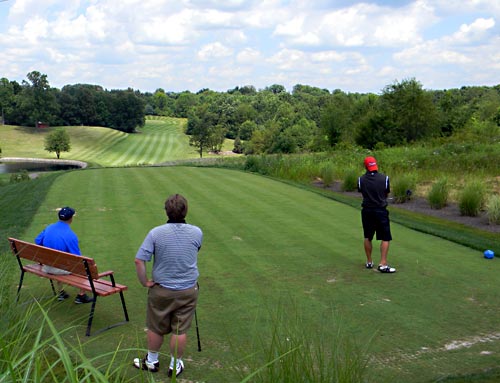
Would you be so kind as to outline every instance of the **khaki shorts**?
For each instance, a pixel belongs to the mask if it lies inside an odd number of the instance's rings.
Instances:
[[[198,293],[198,289],[197,285],[189,289],[183,290],[171,290],[156,284],[148,290],[148,301],[146,323],[147,329],[159,335],[163,335],[171,333],[178,334],[185,334],[190,327],[196,308]]]

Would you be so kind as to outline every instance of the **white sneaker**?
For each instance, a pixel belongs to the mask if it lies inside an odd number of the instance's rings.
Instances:
[[[183,372],[184,368],[184,364],[182,360],[178,359],[177,361],[176,372],[176,376],[178,376]],[[173,367],[170,367],[168,371],[168,377],[171,377],[173,374]]]
[[[395,273],[396,271],[396,269],[387,265],[379,265],[378,267],[378,271],[380,271],[382,273]]]
[[[159,362],[152,363],[147,361],[147,355],[146,357],[142,359],[138,358],[134,358],[134,359],[133,363],[136,368],[149,371],[150,372],[158,372],[159,370]]]

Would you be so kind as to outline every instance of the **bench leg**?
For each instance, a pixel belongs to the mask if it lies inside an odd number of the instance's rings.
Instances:
[[[128,323],[129,319],[128,315],[124,298],[123,293],[122,291],[119,292],[123,310],[124,311],[125,319]]]
[[[24,275],[24,271],[22,269],[21,271],[20,280],[18,285],[16,301],[17,302],[19,301],[20,291],[22,287]]]
[[[90,336],[90,332],[94,314],[96,303],[97,297],[98,296],[94,295],[90,313],[89,316],[87,328],[86,332],[86,336]]]
[[[57,295],[56,291],[54,287],[54,284],[52,279],[48,279],[50,280],[51,287],[54,294],[55,295]]]

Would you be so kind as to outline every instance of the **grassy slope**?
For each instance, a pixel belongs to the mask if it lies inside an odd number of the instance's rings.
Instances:
[[[93,165],[104,166],[126,166],[142,164],[153,164],[180,159],[197,158],[198,154],[193,147],[189,146],[189,139],[183,132],[185,120],[168,118],[160,119],[147,119],[145,127],[138,134],[129,134],[110,129],[98,127],[64,127],[70,135],[72,149],[68,152],[61,153],[61,159],[74,159],[88,162]],[[3,157],[11,157],[55,158],[55,154],[44,151],[44,140],[47,134],[57,128],[39,129],[27,127],[4,126],[0,127],[0,142]]]
[[[96,258],[102,270],[114,269],[118,280],[131,288],[126,295],[132,323],[112,330],[87,344],[89,354],[98,354],[115,347],[120,339],[123,347],[144,347],[143,331],[145,292],[136,281],[133,259],[136,250],[149,228],[164,221],[162,207],[165,196],[177,191],[188,196],[190,203],[189,221],[202,227],[205,233],[205,241],[200,255],[201,289],[199,316],[204,352],[196,353],[195,334],[192,330],[187,358],[189,369],[184,377],[196,381],[236,381],[239,375],[231,367],[252,351],[257,339],[268,331],[269,308],[281,303],[298,308],[305,319],[305,331],[333,330],[338,321],[353,339],[363,342],[375,334],[371,352],[370,375],[376,382],[389,381],[421,382],[449,375],[476,371],[497,365],[500,348],[498,337],[500,298],[494,289],[499,283],[498,263],[484,260],[479,252],[438,238],[419,233],[395,224],[391,258],[399,273],[389,276],[364,269],[359,211],[315,193],[263,177],[229,170],[175,167],[166,168],[93,169],[69,172],[58,177],[22,237],[29,240],[46,224],[54,220],[55,209],[62,204],[74,205],[79,211],[73,227],[80,236],[83,252]],[[72,322],[84,324],[88,309],[66,302],[52,307],[51,315],[60,327]],[[95,327],[121,319],[118,300],[111,297],[99,302]],[[50,290],[46,281],[29,278],[24,293],[47,294]]]

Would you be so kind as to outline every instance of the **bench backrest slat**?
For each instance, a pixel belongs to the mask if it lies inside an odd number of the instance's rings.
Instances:
[[[86,260],[88,265],[90,274],[93,279],[98,279],[98,271],[94,259],[48,248],[13,238],[9,238],[10,246],[15,256],[35,262],[69,271],[73,274],[87,276],[87,271],[85,267],[84,260]]]

